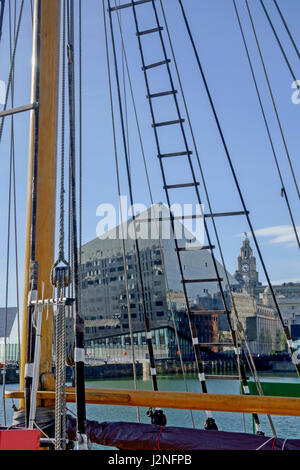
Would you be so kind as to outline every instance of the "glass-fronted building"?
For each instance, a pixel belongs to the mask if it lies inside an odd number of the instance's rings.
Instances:
[[[131,356],[130,344],[129,313],[131,314],[134,346],[137,359],[147,358],[147,351],[143,309],[135,244],[134,240],[129,236],[124,240],[126,256],[125,266],[124,260],[121,235],[130,232],[130,221],[82,246],[82,306],[85,319],[85,341],[88,355],[107,360],[128,360]],[[147,313],[150,319],[155,356],[161,358],[175,357],[178,351],[174,330],[173,312],[182,350],[187,358],[192,354],[192,348],[184,298],[173,237],[163,237],[163,223],[157,224],[157,232],[148,224],[148,235],[138,239]],[[185,279],[216,278],[210,252],[204,249],[191,252],[182,252],[182,259]],[[188,285],[188,297],[192,306],[197,304],[197,296],[207,293],[217,292],[218,287],[213,281]],[[203,315],[197,315],[196,323],[201,337],[201,325],[205,325],[206,336],[209,341],[211,331],[207,327],[207,323],[211,317],[204,319]],[[180,248],[194,242],[194,237],[185,230],[182,238],[178,241]],[[225,278],[223,267],[218,263],[221,277]],[[149,213],[139,216],[140,220],[147,220]],[[125,275],[128,283],[129,307],[126,290]],[[233,283],[237,282],[229,275]],[[163,271],[165,265],[166,279]]]

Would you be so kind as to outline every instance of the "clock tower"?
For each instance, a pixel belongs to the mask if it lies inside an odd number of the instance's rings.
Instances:
[[[238,267],[234,275],[235,278],[246,291],[251,294],[254,294],[254,290],[257,285],[259,285],[258,274],[256,270],[256,259],[253,255],[253,251],[250,245],[250,241],[246,232],[240,252],[240,256],[238,258]]]

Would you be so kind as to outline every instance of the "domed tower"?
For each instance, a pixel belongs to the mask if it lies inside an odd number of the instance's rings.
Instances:
[[[244,238],[238,259],[238,267],[234,275],[235,278],[246,291],[251,294],[254,294],[255,287],[259,285],[258,273],[256,270],[256,259],[253,255],[253,251],[250,245],[250,241],[247,234],[246,232]]]

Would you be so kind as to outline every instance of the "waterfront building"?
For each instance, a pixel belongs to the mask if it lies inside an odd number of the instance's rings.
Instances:
[[[243,292],[233,292],[234,301],[237,312],[246,334],[252,354],[269,354],[274,350],[278,351],[282,348],[281,341],[282,331],[276,310],[271,306],[258,301],[254,295],[250,294],[244,290]],[[215,294],[197,299],[199,304],[209,309],[222,310],[222,300],[220,295]],[[224,315],[218,315],[218,333],[220,342],[230,342],[231,340],[228,323]],[[227,305],[232,310],[230,298],[227,293]],[[233,347],[229,346],[222,349],[228,352],[233,351]],[[236,327],[235,317],[232,316],[234,326]]]
[[[275,307],[271,294],[269,286],[263,285],[259,280],[259,274],[256,269],[256,260],[254,256],[248,236],[246,235],[242,243],[242,246],[240,250],[240,255],[237,259],[237,269],[234,275],[235,278],[238,282],[239,286],[238,290],[235,285],[235,290],[242,292],[246,292],[254,296],[259,303]],[[285,282],[281,284],[275,284],[272,286],[278,303],[286,324],[290,327],[293,324],[300,324],[300,282]]]
[[[13,363],[18,362],[19,358],[18,331],[17,307],[12,307],[7,309],[7,313],[5,308],[0,308],[0,363],[4,363],[5,357],[5,348],[6,350],[6,359],[7,363]]]
[[[132,233],[132,221],[130,220],[86,244],[82,248],[82,306],[85,319],[85,333],[87,352],[91,357],[96,356],[106,360],[128,360],[131,356],[129,318],[125,280],[127,276],[135,354],[138,361],[147,358],[146,338],[141,300],[139,276],[134,241],[132,237],[123,235]],[[165,236],[170,228],[169,220],[159,221],[154,225],[148,221],[159,214],[165,219],[169,219],[167,209],[162,204],[157,206],[139,215],[137,221],[140,225],[139,234],[143,236],[138,239],[141,257],[141,264],[147,312],[150,317],[154,351],[156,358],[176,357],[177,349],[171,305],[173,307],[176,325],[184,357],[189,357],[192,353],[192,349],[178,264],[173,236]],[[212,315],[200,315],[197,300],[198,296],[217,293],[218,289],[216,281],[215,282],[191,283],[188,287],[188,294],[191,304],[195,310],[195,319],[199,336],[204,338],[206,343],[210,342],[215,336],[217,321]],[[216,277],[210,252],[204,249],[181,253],[185,279],[212,278]],[[194,234],[185,228],[182,223],[176,220],[175,227],[179,246],[184,247],[199,243]],[[126,262],[124,267],[122,247],[122,236],[125,240]],[[225,274],[222,265],[217,263],[220,275],[224,280]],[[237,285],[235,279],[228,273],[230,282]],[[202,335],[202,326],[207,333]],[[165,267],[167,282],[163,273]],[[225,281],[222,286],[226,289]]]
[[[239,319],[246,333],[246,335],[250,348],[252,354],[269,354],[273,351],[280,351],[281,333],[281,327],[277,312],[273,307],[259,303],[253,295],[244,292],[242,293],[233,293],[234,301],[239,315]]]
[[[234,275],[239,284],[239,288],[234,290],[241,293],[250,295],[258,310],[266,312],[266,309],[272,309],[276,315],[276,310],[269,286],[263,285],[259,280],[259,275],[256,269],[256,260],[253,253],[248,236],[246,235],[243,241],[239,256],[237,260],[237,269]],[[291,330],[292,325],[300,325],[300,282],[286,282],[281,284],[275,284],[272,286],[285,324]],[[277,336],[281,338],[279,350],[283,349],[285,345],[283,338],[282,326],[280,324]],[[264,333],[265,327],[259,326],[259,331],[262,327],[262,332],[258,334],[258,338],[265,335],[274,337],[274,330]],[[256,345],[255,348],[258,349],[266,349],[266,345],[261,345],[261,348]],[[243,315],[243,311],[239,313]]]
[[[212,311],[216,311],[216,312],[224,310],[224,306],[222,297],[220,292],[212,293],[212,294],[208,293],[203,296],[197,296],[197,304],[203,308]],[[218,314],[217,323],[218,321],[218,329],[219,333],[222,332],[224,337],[227,336],[225,332],[229,331],[229,327],[226,315],[222,315]],[[229,309],[231,309],[231,301],[230,296],[228,290],[224,290],[224,295],[226,303]],[[235,283],[232,287],[234,289],[239,289]],[[225,349],[228,350],[227,346]],[[223,342],[228,342],[227,340]]]
[[[236,272],[234,273],[234,277],[238,282],[241,288],[251,294],[255,295],[256,288],[262,284],[259,281],[259,275],[256,269],[256,259],[253,255],[253,251],[251,247],[249,238],[246,233],[243,241],[242,246],[240,250],[240,254],[237,259],[237,264],[238,264]]]
[[[288,283],[284,283],[280,285],[274,285],[273,287],[280,310],[282,314],[285,325],[291,330],[292,325],[300,325],[300,283],[294,283],[290,282]],[[264,286],[263,292],[260,291],[263,289],[257,289],[256,293],[261,302],[266,305],[270,305],[274,307],[274,302],[270,292],[270,288]]]

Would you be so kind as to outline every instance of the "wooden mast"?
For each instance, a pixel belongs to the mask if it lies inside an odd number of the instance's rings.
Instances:
[[[38,298],[42,296],[42,283],[44,283],[44,298],[52,298],[53,288],[50,281],[50,274],[54,261],[56,189],[57,151],[58,101],[59,77],[60,13],[60,0],[35,0],[34,5],[33,38],[32,71],[31,102],[39,101],[38,114],[31,110],[30,129],[27,204],[26,239],[25,263],[22,339],[20,371],[20,389],[24,390],[24,375],[26,360],[28,340],[27,336],[28,326],[28,301],[30,277],[29,272],[32,259],[32,230],[33,198],[35,167],[35,158],[37,154],[36,193],[35,252],[35,260],[38,264]],[[50,308],[48,319],[43,315],[41,347],[40,375],[52,372],[52,345],[53,323],[53,312]],[[19,406],[24,409],[24,403],[22,399]]]

